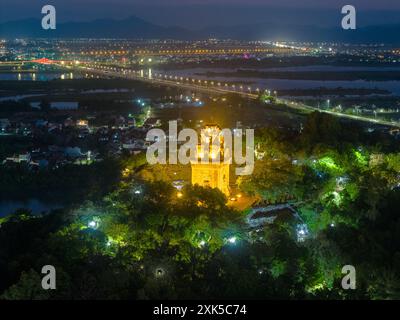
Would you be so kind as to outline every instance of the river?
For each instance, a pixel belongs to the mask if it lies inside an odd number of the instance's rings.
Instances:
[[[71,73],[62,73],[58,72],[52,73],[45,72],[41,73],[40,72],[36,73],[20,73],[14,72],[10,73],[6,72],[8,73],[0,73],[0,80],[7,80],[30,81],[47,81],[57,79],[65,80],[68,79],[80,78],[80,76],[76,76],[75,74]]]
[[[271,90],[312,89],[323,87],[328,88],[345,88],[358,89],[362,88],[367,89],[380,89],[389,91],[393,94],[400,95],[400,80],[391,81],[343,80],[326,81],[316,80],[300,80],[278,79],[265,79],[254,77],[230,77],[218,76],[210,78],[204,73],[211,72],[230,72],[234,73],[238,69],[246,70],[269,71],[287,71],[291,72],[312,71],[328,72],[331,71],[349,72],[360,71],[400,71],[400,67],[346,67],[324,66],[302,66],[300,67],[261,68],[246,68],[246,67],[230,69],[222,68],[194,68],[188,69],[170,70],[166,72],[160,71],[155,71],[160,73],[186,77],[191,77],[204,80],[211,80],[215,82],[219,82],[242,83],[251,85],[252,87],[267,88]]]

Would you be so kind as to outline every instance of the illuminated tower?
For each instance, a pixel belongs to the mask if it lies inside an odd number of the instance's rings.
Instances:
[[[191,161],[192,176],[191,174],[192,185],[197,184],[204,187],[218,188],[221,191],[226,195],[229,196],[229,163],[224,163],[224,142],[223,138],[220,134],[221,130],[218,126],[212,125],[214,126],[208,126],[202,131],[200,144],[197,148],[197,156],[196,154],[197,161]],[[219,145],[216,145],[211,142],[213,137],[219,140]],[[205,148],[208,148],[208,157],[207,157]],[[217,160],[218,155],[219,155],[219,159]]]

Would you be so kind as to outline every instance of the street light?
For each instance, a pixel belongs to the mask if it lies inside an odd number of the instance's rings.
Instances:
[[[96,218],[94,218],[88,222],[87,227],[91,229],[95,229],[94,230],[98,228],[99,226],[100,219],[95,217]]]
[[[232,238],[231,236],[228,240],[229,243],[234,244],[236,243],[237,239],[234,235]]]
[[[156,277],[159,277],[157,278],[164,276],[165,272],[166,271],[162,268],[160,267],[156,269],[155,272]]]
[[[90,221],[88,224],[89,227],[91,228],[95,228],[97,224],[96,223],[95,221]]]

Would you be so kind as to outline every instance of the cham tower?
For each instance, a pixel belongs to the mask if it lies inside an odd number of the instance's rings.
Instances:
[[[229,162],[224,163],[224,153],[230,151],[225,146],[223,137],[221,134],[221,129],[216,125],[207,125],[202,131],[200,137],[200,143],[197,148],[196,160],[191,162],[191,171],[192,169],[191,179],[192,185],[198,184],[199,185],[205,187],[217,188],[227,196],[229,196],[229,170],[230,166]],[[219,144],[216,143],[212,144],[213,139],[219,139]]]

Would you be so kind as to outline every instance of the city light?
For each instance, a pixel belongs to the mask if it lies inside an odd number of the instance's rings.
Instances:
[[[232,244],[236,244],[237,239],[234,235],[233,237],[228,238],[228,242]]]
[[[166,272],[165,271],[162,267],[157,267],[159,268],[156,268],[155,272],[155,276],[158,278],[160,278],[164,276]]]
[[[80,23],[80,28],[67,28],[68,22],[62,22],[58,31],[28,29],[22,19],[5,41],[0,39],[0,112],[0,169],[2,178],[0,212],[0,252],[2,272],[0,298],[18,300],[68,297],[72,299],[149,299],[178,315],[179,309],[157,301],[165,299],[336,299],[398,299],[399,293],[397,248],[400,175],[400,83],[398,73],[400,62],[396,26],[362,26],[362,33],[340,30],[340,4],[331,18],[322,5],[314,10],[325,11],[320,27],[294,27],[289,18],[281,16],[282,8],[264,13],[264,22],[272,19],[270,28],[260,28],[262,12],[252,8],[230,17],[230,10],[205,13],[212,5],[196,13],[178,6],[160,12],[165,16],[150,22],[144,17],[118,18],[114,9],[111,16]],[[40,291],[40,266],[53,264],[57,271],[57,291]],[[294,4],[298,25],[305,19],[299,3]],[[400,9],[376,18],[389,23]],[[353,265],[358,274],[345,274],[343,270]],[[357,291],[347,287],[356,277]],[[330,32],[329,26],[336,18],[337,28]]]
[[[132,171],[128,168],[125,168],[122,172],[122,176],[125,178],[130,176],[131,172]]]
[[[309,233],[308,228],[306,224],[300,224],[296,226],[297,240],[299,242],[304,242],[307,238],[309,235]]]
[[[97,229],[99,226],[99,222],[96,220],[92,220],[88,222],[88,228],[95,229]]]

